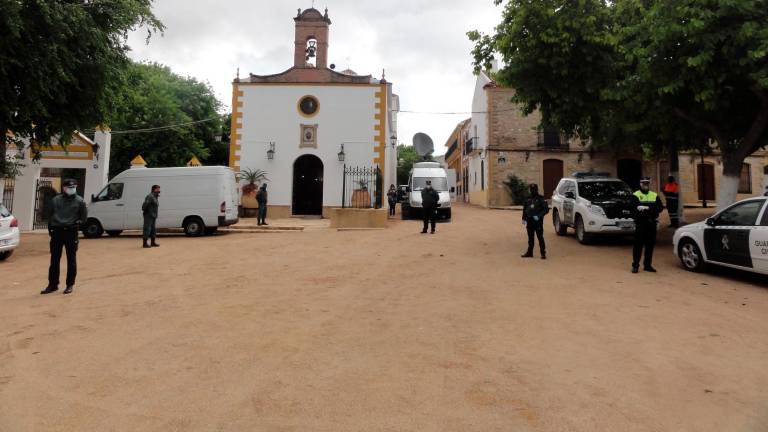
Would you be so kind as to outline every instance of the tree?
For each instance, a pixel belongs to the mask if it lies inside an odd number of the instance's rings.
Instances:
[[[763,25],[768,17],[768,0],[681,0],[673,4],[659,0],[508,0],[504,9],[502,22],[492,37],[471,31],[468,36],[477,44],[473,51],[476,69],[488,67],[495,52],[501,54],[507,66],[494,78],[516,89],[515,99],[527,114],[539,108],[545,121],[558,126],[566,133],[592,139],[595,145],[613,148],[620,145],[663,147],[671,154],[687,149],[700,148],[702,139],[713,138],[723,156],[724,173],[719,204],[724,205],[734,201],[743,160],[768,143],[768,31]]]
[[[194,156],[210,164],[212,154],[211,149],[215,149],[215,163],[228,163],[221,160],[222,135],[225,117],[217,112],[221,105],[210,86],[190,77],[183,77],[173,73],[169,68],[158,64],[135,64],[129,66],[126,75],[126,83],[119,95],[112,118],[111,126],[114,131],[110,167],[110,173],[114,175],[129,167],[132,159],[140,154],[152,167],[183,166]],[[134,131],[126,134],[119,131]]]
[[[425,158],[420,157],[413,146],[408,146],[401,144],[397,146],[398,161],[397,172],[397,180],[398,184],[407,184],[413,164],[422,161],[422,160],[433,161],[433,157],[429,155]]]
[[[163,25],[151,12],[152,0],[0,0],[0,111],[0,179],[11,172],[5,159],[7,146],[11,139],[19,142],[27,137],[33,144],[33,155],[38,156],[41,146],[49,145],[52,138],[58,137],[65,145],[75,130],[91,129],[95,126],[107,122],[110,109],[121,86],[122,74],[128,64],[126,38],[129,31],[145,25],[150,35],[154,32],[163,30]],[[13,131],[13,137],[6,135],[4,131]]]

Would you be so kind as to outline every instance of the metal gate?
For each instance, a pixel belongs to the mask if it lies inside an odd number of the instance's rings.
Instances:
[[[4,178],[4,186],[2,198],[2,205],[8,209],[12,214],[13,210],[13,205],[15,189],[15,179],[11,178]]]
[[[57,192],[53,189],[52,182],[47,180],[37,180],[33,229],[47,229],[48,225],[48,211],[51,201]]]
[[[342,188],[342,208],[382,208],[382,173],[378,166],[372,167],[347,167],[345,164]]]

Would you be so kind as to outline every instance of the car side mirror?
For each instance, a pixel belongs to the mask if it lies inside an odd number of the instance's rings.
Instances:
[[[716,226],[716,222],[714,218],[707,218],[705,224],[712,227]]]
[[[95,195],[93,193],[91,196],[91,202],[96,202],[98,201]]]
[[[573,192],[569,191],[567,192],[565,192],[565,197],[569,199],[575,199],[575,194]]]

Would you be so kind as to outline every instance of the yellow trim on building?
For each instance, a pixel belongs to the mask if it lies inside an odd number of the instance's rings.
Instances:
[[[374,125],[374,141],[377,145],[374,146],[374,152],[378,153],[378,156],[374,158],[374,164],[377,164],[382,170],[385,169],[386,137],[385,138],[386,126],[386,120],[387,110],[386,99],[387,89],[386,84],[381,84],[379,90],[375,92],[375,98],[379,101],[375,102],[374,120],[378,123]],[[379,113],[375,113],[377,109]]]
[[[244,96],[244,92],[239,89],[239,84],[233,82],[233,92],[232,113],[230,139],[229,160],[229,165],[235,172],[240,170],[239,162],[240,160],[240,155],[238,154],[242,148],[242,135],[240,132],[242,125],[241,121],[243,117],[243,114],[240,109],[244,107],[244,102],[240,100],[240,97]]]

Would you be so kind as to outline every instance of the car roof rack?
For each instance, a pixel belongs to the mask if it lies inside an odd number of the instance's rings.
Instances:
[[[607,178],[611,177],[610,173],[606,172],[596,172],[590,171],[588,172],[574,172],[572,176],[573,177],[578,179],[591,178]]]

